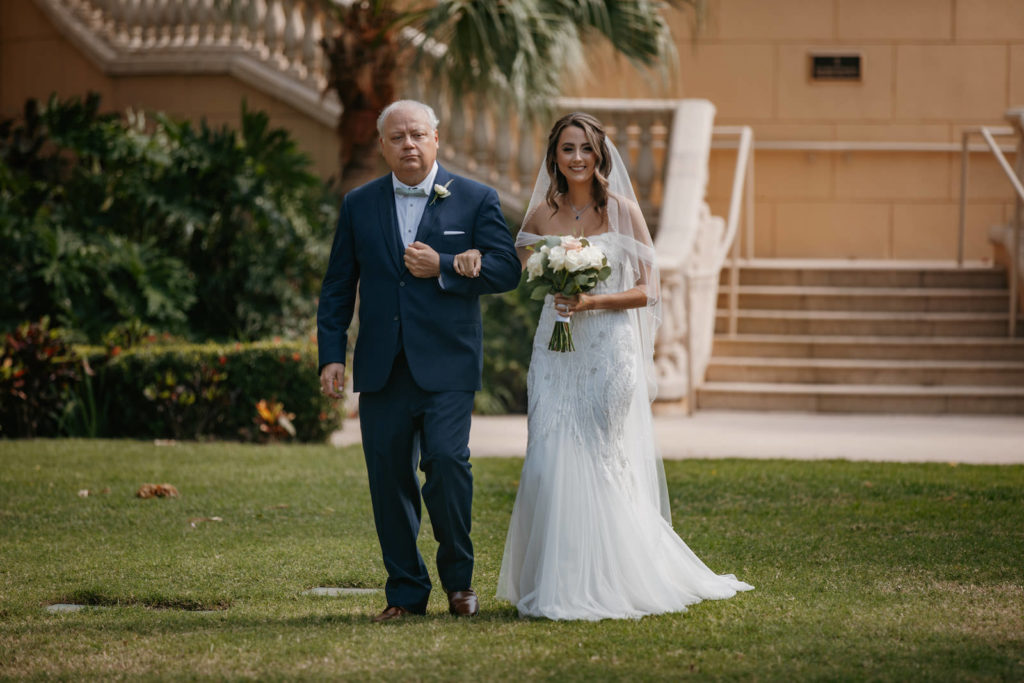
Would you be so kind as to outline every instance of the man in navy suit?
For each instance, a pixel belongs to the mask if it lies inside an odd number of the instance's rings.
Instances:
[[[359,394],[360,424],[376,528],[388,577],[386,587],[387,608],[374,619],[382,621],[425,612],[432,583],[416,544],[421,518],[421,493],[438,543],[437,568],[452,614],[468,616],[478,613],[478,600],[472,588],[473,548],[470,540],[472,483],[468,444],[474,392],[480,389],[482,366],[482,327],[478,296],[510,290],[518,284],[521,268],[494,189],[448,172],[436,163],[438,147],[437,118],[429,105],[407,100],[390,104],[378,118],[381,151],[392,172],[351,191],[344,198],[318,308],[318,337],[321,391],[334,398],[341,398],[348,331],[359,287],[359,328],[354,352],[353,387]],[[426,479],[421,491],[416,470],[418,464]]]

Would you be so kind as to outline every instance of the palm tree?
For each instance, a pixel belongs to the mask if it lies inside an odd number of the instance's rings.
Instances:
[[[670,65],[674,57],[673,41],[661,11],[667,6],[692,7],[698,27],[704,16],[704,0],[439,0],[423,6],[391,0],[324,1],[337,20],[338,31],[322,40],[329,65],[329,88],[336,92],[344,108],[337,128],[342,141],[340,165],[343,192],[378,174],[375,121],[380,109],[395,98],[400,80],[412,71],[455,101],[467,95],[486,95],[489,101],[516,109],[521,115],[534,116],[546,111],[559,92],[562,77],[583,65],[583,41],[595,34],[604,36],[616,51],[642,67]]]

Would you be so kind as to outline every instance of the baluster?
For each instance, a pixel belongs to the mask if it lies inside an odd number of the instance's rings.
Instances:
[[[291,74],[298,76],[301,72],[301,60],[297,49],[299,45],[297,9],[295,0],[283,0],[284,24],[282,43],[282,52],[285,64]]]
[[[519,142],[517,156],[518,177],[521,194],[530,194],[537,177],[537,164],[535,150],[537,143],[537,138],[533,121],[527,114],[521,114],[519,122]]]
[[[611,122],[613,140],[619,151],[627,170],[632,178],[633,172],[633,167],[631,149],[632,145],[630,140],[629,129],[629,114],[617,112],[611,112],[608,116]]]
[[[162,47],[168,45],[171,41],[173,37],[173,9],[172,0],[158,0],[154,21],[155,25],[154,38],[154,43],[158,46]]]
[[[179,45],[183,38],[181,15],[181,4],[182,0],[165,0],[165,5],[163,14],[165,26],[163,31],[165,44],[170,45]]]
[[[184,39],[186,44],[191,45],[196,45],[199,43],[200,25],[200,5],[203,0],[181,0],[183,4],[184,24]]]
[[[97,33],[106,37],[109,39],[112,38],[111,29],[112,31],[111,23],[110,4],[110,0],[96,0],[93,4],[95,9],[94,22]]]
[[[452,98],[449,104],[450,108],[449,118],[450,120],[448,137],[452,141],[448,147],[448,158],[457,161],[465,157],[465,149],[464,149],[466,129],[465,124],[465,115],[461,100]]]
[[[639,127],[639,148],[635,173],[632,176],[637,186],[638,198],[642,206],[650,201],[654,177],[653,137],[652,133],[653,115],[647,111],[637,114],[637,123]]]
[[[64,4],[66,4],[73,14],[77,16],[81,20],[86,23],[88,23],[92,12],[91,4],[85,0],[65,0]]]
[[[201,45],[208,45],[217,41],[218,33],[212,2],[215,0],[197,0],[196,14],[197,26],[197,43]]]
[[[230,6],[227,19],[229,27],[226,33],[228,42],[233,45],[239,45],[242,43],[243,29],[243,0],[232,0]]]
[[[201,13],[205,30],[201,42],[207,45],[212,45],[220,43],[224,36],[223,30],[222,13],[219,8],[220,0],[201,0],[201,4],[202,8]]]
[[[139,23],[139,18],[140,4],[142,0],[125,0],[125,26],[129,47],[136,47],[142,44],[142,40],[141,33],[142,29]]]
[[[85,3],[85,21],[96,33],[104,33],[105,11],[105,0],[93,0]]]
[[[179,45],[183,39],[182,18],[182,9],[181,4],[183,0],[165,0],[165,4],[163,14],[165,26],[163,31],[165,45]]]
[[[443,121],[448,116],[446,111],[445,102],[441,88],[427,80],[426,75],[420,72],[417,76],[417,80],[421,87],[424,91],[421,95],[424,101],[434,109],[436,115]]]
[[[438,127],[438,135],[447,146],[448,142],[448,133],[449,123],[442,91],[428,82],[422,73],[414,74],[414,77],[417,79],[418,89],[422,91],[418,96],[434,109],[435,113],[439,120]]]
[[[279,14],[280,8],[280,0],[266,0],[265,6],[264,25],[264,43],[266,51],[266,57],[272,59],[278,56],[280,51],[280,18]]]
[[[139,45],[142,47],[150,47],[156,40],[157,25],[154,21],[154,13],[157,9],[155,6],[156,0],[139,0],[138,9]]]
[[[477,96],[475,104],[473,131],[473,157],[476,164],[476,171],[484,178],[489,178],[488,166],[492,158],[490,128],[490,120],[485,97]]]
[[[260,14],[261,0],[248,0],[248,4],[245,15],[245,19],[247,39],[250,49],[256,50],[260,50]]]
[[[193,12],[194,22],[196,27],[195,32],[195,41],[197,45],[208,44],[211,40],[211,29],[210,22],[211,18],[209,12],[209,0],[194,0]]]
[[[189,0],[169,0],[171,7],[171,41],[174,45],[178,46],[186,44],[190,39],[190,27],[191,21]]]
[[[211,12],[214,17],[214,24],[215,28],[213,37],[218,44],[225,45],[232,44],[233,40],[233,36],[235,9],[238,5],[238,0],[229,0],[227,5],[222,4],[219,0],[212,0],[213,4]]]
[[[499,106],[497,114],[494,141],[496,176],[500,181],[508,181],[511,177],[509,166],[511,155],[511,130],[509,106]]]
[[[420,101],[425,101],[424,96],[424,91],[421,80],[416,73],[410,72],[403,85],[400,96],[404,99],[410,99]]]
[[[303,32],[301,48],[301,61],[306,70],[305,80],[311,84],[317,84],[319,68],[318,59],[320,30],[319,18],[313,0],[305,0],[303,7]]]
[[[108,0],[111,2],[110,11],[110,29],[111,41],[116,44],[124,43],[127,39],[125,28],[125,15],[126,3],[122,0]]]
[[[182,44],[185,38],[185,28],[184,9],[183,4],[184,0],[166,0],[166,5],[164,13],[166,26],[165,31],[165,39],[167,44],[176,46]]]
[[[169,28],[168,16],[169,6],[169,0],[153,0],[151,11],[152,15],[151,19],[152,33],[152,37],[150,43],[153,46],[160,46],[166,44],[168,40]]]

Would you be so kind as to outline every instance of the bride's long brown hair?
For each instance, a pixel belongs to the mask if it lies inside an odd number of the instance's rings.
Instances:
[[[546,202],[552,208],[553,212],[558,210],[557,196],[566,194],[568,190],[568,181],[558,168],[557,159],[557,147],[561,134],[568,126],[573,125],[581,129],[596,155],[595,172],[592,181],[591,191],[594,201],[594,210],[603,214],[608,201],[608,175],[611,169],[611,157],[606,142],[606,133],[600,121],[592,115],[581,112],[572,112],[557,120],[549,134],[546,154],[545,165],[551,181],[546,194]]]

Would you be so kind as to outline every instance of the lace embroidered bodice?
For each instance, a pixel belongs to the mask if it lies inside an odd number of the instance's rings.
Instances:
[[[573,314],[571,325],[575,352],[550,352],[547,347],[555,321],[553,295],[547,295],[533,342],[533,353],[528,376],[529,404],[529,428],[531,432],[543,433],[552,430],[562,430],[571,439],[588,447],[607,476],[619,477],[624,471],[623,421],[638,380],[638,343],[628,311],[597,310]],[[616,234],[605,233],[586,238],[604,252],[613,273],[592,291],[596,294],[622,292],[634,286],[621,264],[620,238]]]

